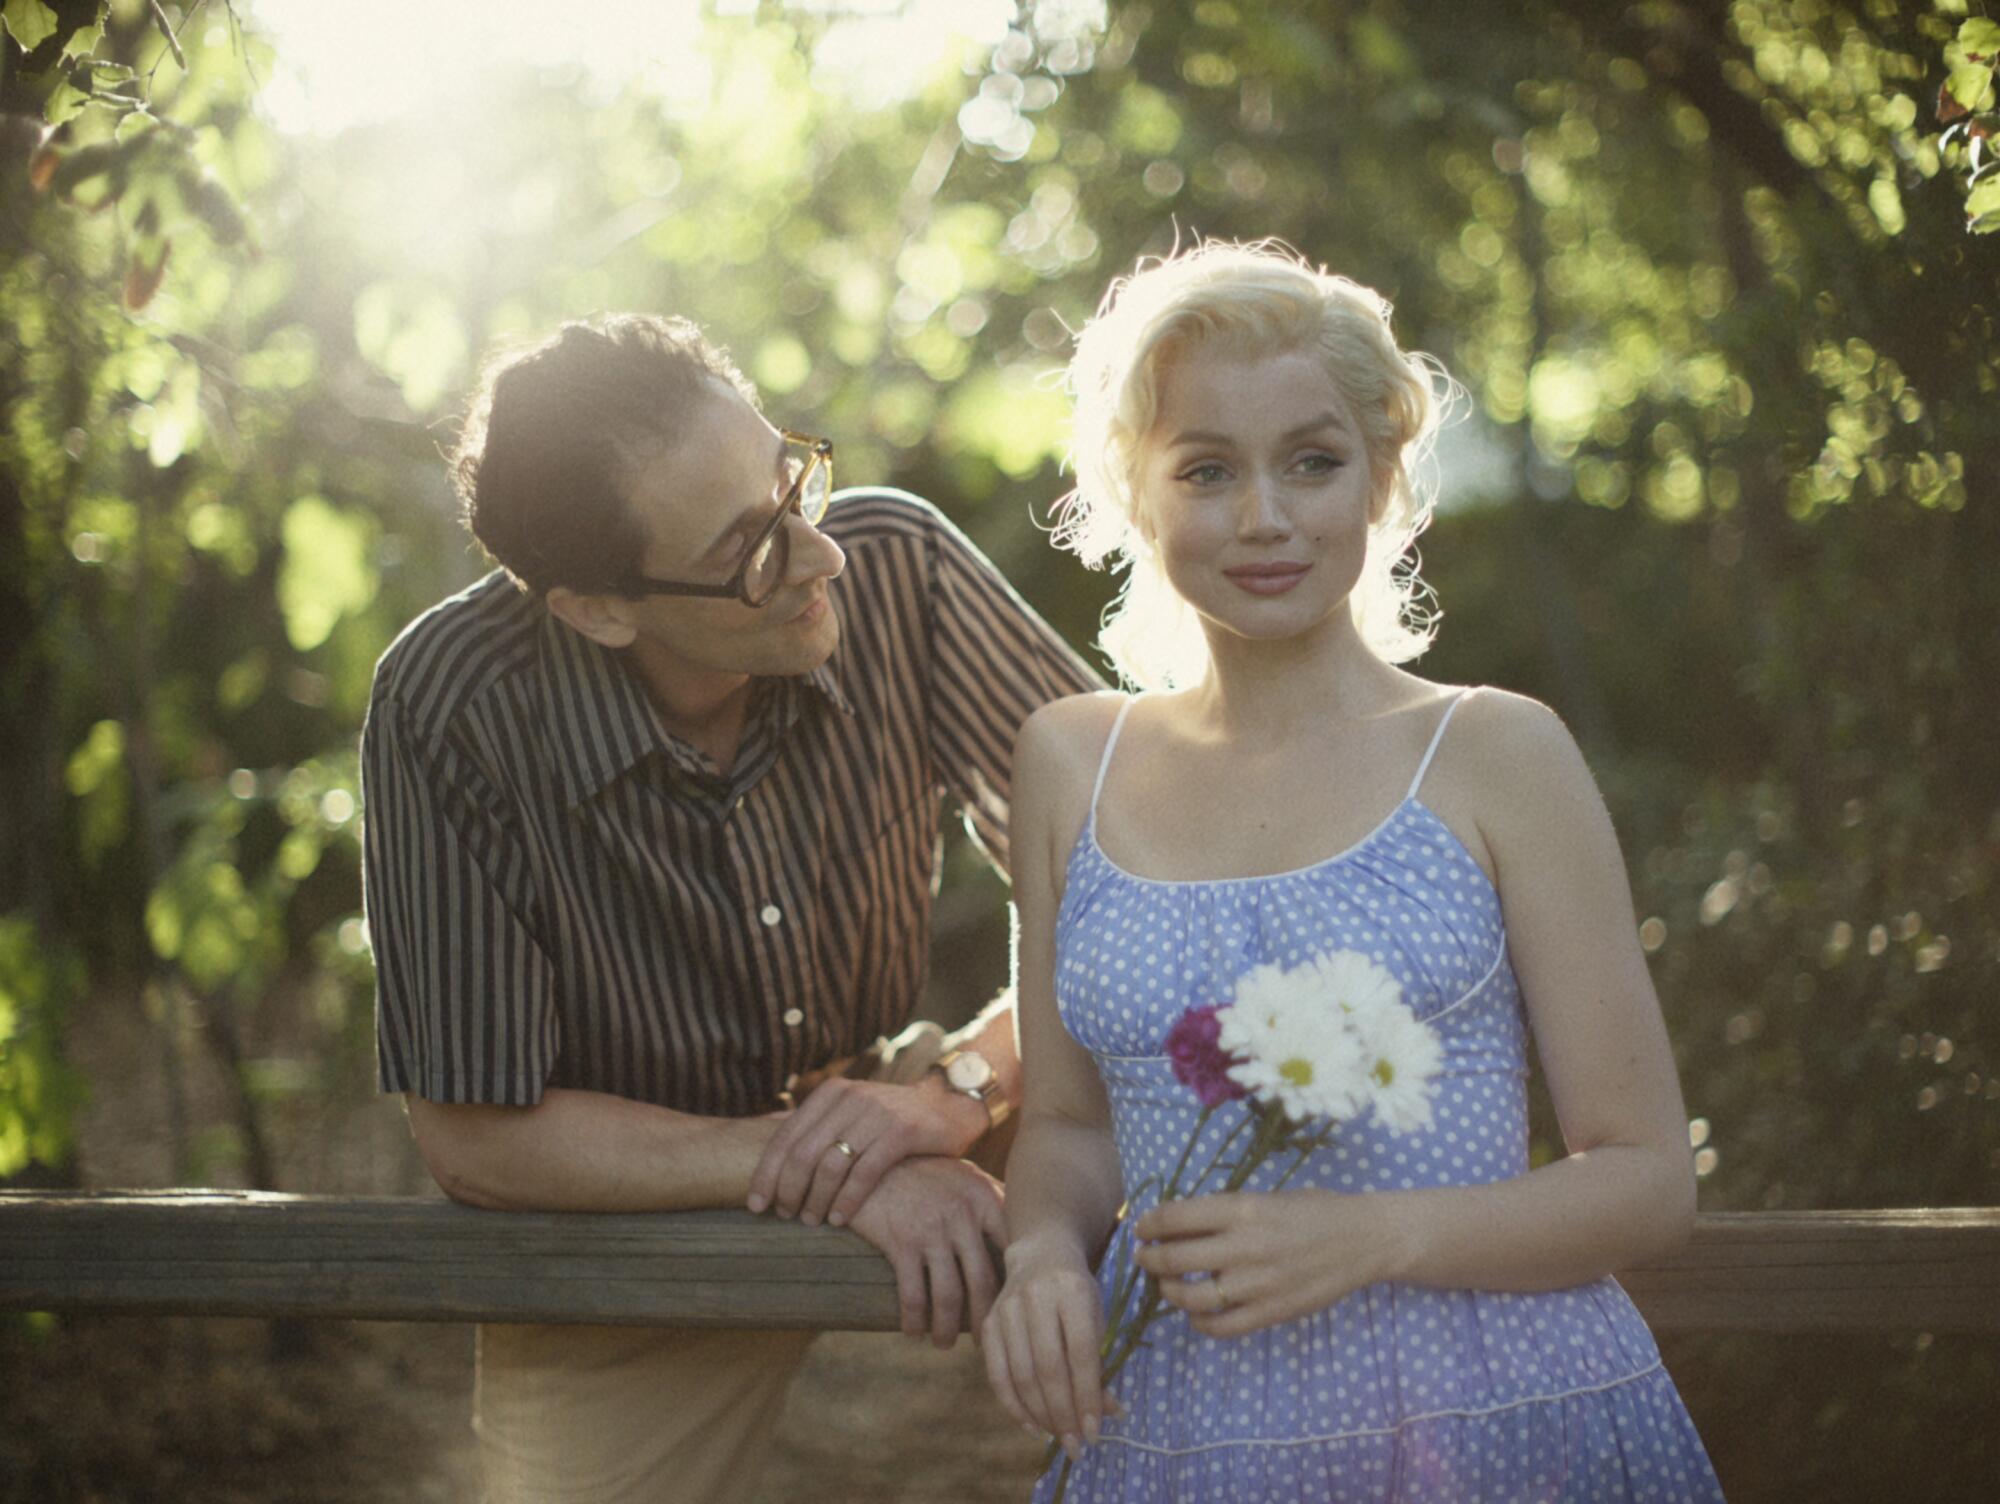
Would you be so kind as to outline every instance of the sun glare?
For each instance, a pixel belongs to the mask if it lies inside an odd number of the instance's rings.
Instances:
[[[413,116],[477,91],[492,70],[513,66],[581,69],[595,87],[612,93],[636,81],[670,108],[698,112],[709,100],[713,53],[756,7],[741,0],[603,0],[580,10],[495,5],[486,0],[342,0],[256,0],[253,24],[270,35],[279,63],[260,94],[261,105],[280,129],[329,137],[352,127]],[[989,47],[1003,39],[1018,10],[1013,0],[817,0],[792,9],[828,22],[814,57],[815,81],[863,109],[886,107],[913,95],[943,62],[968,42]]]

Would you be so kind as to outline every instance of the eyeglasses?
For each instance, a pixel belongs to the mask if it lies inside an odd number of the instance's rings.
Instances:
[[[816,525],[825,515],[832,488],[832,440],[781,429],[783,440],[805,453],[788,453],[786,463],[791,477],[773,517],[747,547],[738,566],[727,583],[698,583],[657,580],[639,574],[620,584],[616,593],[631,596],[667,595],[709,598],[736,598],[754,609],[769,602],[784,580],[789,558],[789,532],[784,525],[788,516],[798,514],[808,525]]]

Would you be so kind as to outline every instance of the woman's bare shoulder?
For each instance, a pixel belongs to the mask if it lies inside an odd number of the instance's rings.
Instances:
[[[1461,756],[1476,764],[1486,779],[1513,785],[1538,782],[1553,774],[1566,776],[1582,769],[1582,756],[1568,727],[1556,710],[1533,697],[1493,686],[1476,686],[1466,691],[1454,717],[1451,736]]]
[[[1017,738],[1015,757],[1017,772],[1026,765],[1045,773],[1063,773],[1082,766],[1094,770],[1112,725],[1128,697],[1116,691],[1103,691],[1055,700],[1037,709],[1024,722]]]
[[[1490,847],[1498,848],[1529,839],[1538,846],[1557,832],[1597,826],[1609,819],[1595,780],[1573,733],[1554,709],[1528,695],[1482,686],[1460,705],[1438,757],[1439,796],[1458,812],[1470,817]]]
[[[1091,793],[1106,741],[1126,697],[1112,691],[1054,701],[1038,709],[1024,722],[1016,742],[1013,771],[1013,824],[1018,860],[1029,850],[1041,852],[1055,893],[1061,895],[1067,856],[1088,820]]]

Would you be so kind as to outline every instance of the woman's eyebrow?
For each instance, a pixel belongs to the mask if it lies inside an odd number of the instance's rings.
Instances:
[[[1338,413],[1329,410],[1293,428],[1281,436],[1284,442],[1291,443],[1331,428],[1344,437],[1352,437],[1351,430]],[[1188,430],[1176,435],[1170,442],[1175,447],[1195,446],[1228,447],[1237,442],[1232,436],[1207,430]]]

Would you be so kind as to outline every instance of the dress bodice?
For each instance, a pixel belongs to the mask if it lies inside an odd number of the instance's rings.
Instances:
[[[1057,922],[1056,994],[1066,1028],[1093,1056],[1105,1081],[1128,1191],[1171,1169],[1201,1109],[1192,1092],[1175,1079],[1163,1048],[1167,1032],[1188,1007],[1229,1002],[1238,979],[1261,963],[1295,966],[1315,955],[1354,949],[1392,972],[1415,1014],[1436,1029],[1444,1049],[1430,1129],[1399,1139],[1365,1118],[1348,1126],[1292,1183],[1353,1190],[1482,1183],[1516,1176],[1526,1170],[1526,1042],[1519,989],[1508,961],[1498,896],[1478,864],[1437,815],[1411,795],[1362,840],[1335,856],[1296,871],[1245,879],[1175,882],[1141,878],[1120,868],[1097,843],[1093,820],[1078,838]],[[1223,1133],[1233,1124],[1225,1111],[1211,1129]]]

